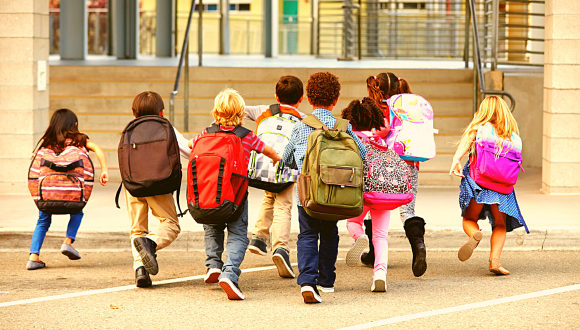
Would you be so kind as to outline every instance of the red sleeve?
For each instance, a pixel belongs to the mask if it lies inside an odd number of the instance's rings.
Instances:
[[[207,133],[206,129],[204,129],[200,134],[195,137],[194,142],[196,141],[201,137]]]
[[[246,140],[249,145],[251,150],[255,150],[256,152],[261,153],[263,152],[265,147],[265,143],[261,140],[252,132],[249,132],[244,138],[246,144]]]

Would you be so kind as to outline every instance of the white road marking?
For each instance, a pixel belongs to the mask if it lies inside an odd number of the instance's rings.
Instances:
[[[461,311],[491,306],[523,300],[572,291],[576,290],[580,290],[580,284],[579,284],[552,289],[535,292],[513,296],[474,303],[424,312],[400,316],[371,322],[338,329],[339,330],[357,330],[368,329],[381,326],[434,316]]]
[[[35,298],[0,303],[0,307],[4,307],[49,301],[63,299],[107,293],[123,291],[135,289],[138,288],[134,285],[125,285],[127,286],[122,286],[102,289],[78,292],[59,295]],[[171,279],[152,282],[154,286],[159,285],[169,284],[190,281],[204,278],[205,274],[199,275],[181,278]],[[264,267],[259,267],[247,269],[242,269],[242,273],[247,273],[267,270],[276,269],[276,266],[266,266]],[[297,264],[293,262],[292,266],[296,266]]]

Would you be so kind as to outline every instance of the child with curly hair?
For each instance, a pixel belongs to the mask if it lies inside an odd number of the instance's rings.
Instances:
[[[339,239],[337,223],[333,221],[328,221],[314,218],[309,215],[302,206],[297,195],[300,233],[298,237],[297,248],[299,275],[296,282],[301,286],[301,293],[305,303],[318,303],[322,302],[317,286],[318,284],[323,292],[334,292],[334,283],[336,278],[335,265],[338,253],[338,245]],[[313,110],[312,115],[328,127],[334,127],[336,119],[331,112],[338,102],[341,86],[337,77],[329,72],[318,72],[309,77],[306,88],[307,99]],[[299,171],[301,171],[307,149],[308,137],[315,129],[300,121],[293,128],[289,142],[285,149],[282,159],[287,164],[296,164]],[[350,123],[346,131],[354,140],[359,147],[360,155],[363,160],[367,150],[354,132]]]

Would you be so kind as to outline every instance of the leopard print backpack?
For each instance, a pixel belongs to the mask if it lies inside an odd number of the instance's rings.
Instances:
[[[391,149],[376,141],[382,141],[377,137],[367,137],[362,139],[367,151],[363,166],[364,191],[363,195],[365,205],[373,209],[384,210],[393,210],[412,201],[413,196],[412,191],[412,187],[411,174],[408,166],[393,149]]]

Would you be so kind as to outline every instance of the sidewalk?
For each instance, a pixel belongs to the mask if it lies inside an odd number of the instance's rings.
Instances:
[[[516,190],[518,201],[531,234],[526,236],[521,228],[507,235],[506,249],[523,250],[580,250],[580,195],[545,195],[540,191],[541,183],[541,171],[537,169],[531,169],[521,174]],[[118,186],[112,184],[106,187],[96,185],[90,200],[84,211],[85,215],[75,245],[78,249],[93,250],[129,250],[129,221],[127,216],[124,198],[120,199],[121,210],[115,207],[114,198]],[[462,230],[460,212],[458,201],[459,188],[419,188],[416,210],[416,214],[425,218],[427,225],[426,243],[429,250],[456,250],[465,240],[465,235]],[[0,216],[0,251],[27,251],[38,216],[38,211],[29,195],[1,195],[0,200],[0,209],[4,210]],[[203,248],[203,228],[187,214],[180,222],[182,232],[177,241],[168,248],[189,250]],[[53,217],[53,222],[43,249],[48,251],[59,247],[68,222],[68,216],[57,215]],[[398,210],[392,212],[390,230],[390,249],[410,250],[405,237]],[[260,190],[251,189],[249,197],[250,204],[248,232],[252,230],[257,217],[263,194]],[[348,248],[352,242],[346,230],[346,221],[340,221],[341,248]],[[296,206],[293,209],[291,244],[294,245],[299,231]],[[480,248],[489,248],[490,226],[484,221],[479,222],[485,235]],[[185,186],[182,186],[181,209],[186,208],[185,193]],[[150,215],[150,228],[155,228],[158,224],[157,219]],[[524,245],[516,245],[516,239],[520,236],[524,238]]]

